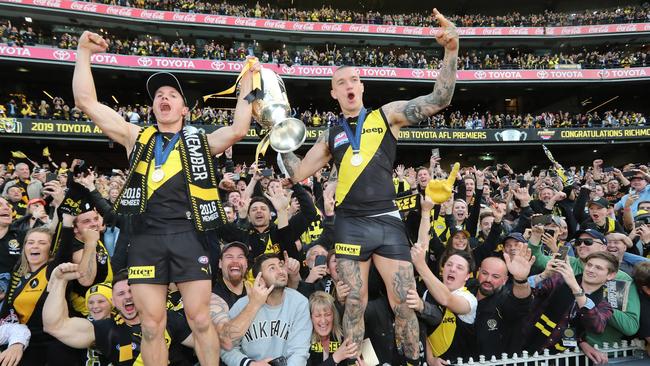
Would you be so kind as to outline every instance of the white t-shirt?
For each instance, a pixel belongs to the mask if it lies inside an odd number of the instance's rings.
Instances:
[[[457,295],[462,297],[468,301],[470,305],[470,312],[466,314],[457,314],[457,317],[464,322],[468,324],[474,324],[476,316],[477,308],[478,303],[476,297],[472,294],[464,287],[458,289],[453,291],[452,294]]]

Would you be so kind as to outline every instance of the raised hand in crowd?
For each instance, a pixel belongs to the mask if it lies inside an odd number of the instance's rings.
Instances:
[[[522,188],[518,188],[512,191],[512,195],[520,202],[520,207],[528,207],[531,200],[531,197],[528,188],[524,187]]]
[[[509,273],[511,274],[514,280],[519,281],[527,279],[530,273],[531,268],[535,262],[535,257],[531,253],[531,249],[524,243],[519,242],[515,244],[515,249],[516,255],[512,256],[509,254],[504,252],[503,256]]]
[[[274,285],[267,286],[262,276],[261,271],[256,277],[254,281],[252,287],[247,281],[244,284],[246,288],[246,292],[249,298],[249,302],[254,305],[258,308],[262,306],[266,303],[268,297],[273,290],[274,289]]]

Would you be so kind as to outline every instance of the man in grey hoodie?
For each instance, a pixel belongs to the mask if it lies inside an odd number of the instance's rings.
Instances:
[[[308,300],[297,291],[287,287],[288,277],[284,262],[275,255],[263,254],[257,258],[252,269],[254,277],[261,277],[266,286],[274,287],[266,302],[258,312],[241,341],[229,351],[222,351],[222,361],[229,366],[251,366],[274,365],[301,366],[305,365],[309,356],[310,339],[312,331],[312,326],[309,309]],[[236,316],[245,306],[249,300],[247,296],[240,299],[235,303],[230,311],[230,316]]]

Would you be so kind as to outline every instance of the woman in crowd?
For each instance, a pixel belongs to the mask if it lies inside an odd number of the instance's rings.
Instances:
[[[334,298],[330,295],[323,291],[316,291],[310,296],[309,301],[312,322],[313,328],[310,351],[310,355],[307,365],[312,366],[320,365],[327,366],[332,366],[337,365],[347,359],[355,356],[360,346],[349,341],[342,341],[343,332],[342,334],[341,319],[339,313],[334,303]]]
[[[42,315],[43,307],[47,294],[48,281],[53,269],[62,262],[63,247],[59,249],[56,258],[51,258],[50,252],[52,239],[52,232],[46,228],[40,227],[31,229],[26,235],[18,269],[13,272],[10,286],[2,313],[28,327],[32,335],[29,347],[25,349],[21,365],[28,366],[59,366],[71,366],[78,365],[81,359],[79,351],[67,346],[43,331]]]

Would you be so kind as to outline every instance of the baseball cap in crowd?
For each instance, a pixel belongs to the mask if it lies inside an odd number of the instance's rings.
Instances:
[[[603,208],[608,208],[609,206],[609,201],[602,197],[600,197],[598,198],[593,200],[589,200],[587,208],[588,207],[592,205],[596,205],[599,206]]]
[[[589,229],[580,230],[576,232],[575,237],[578,238],[583,234],[586,234],[590,236],[594,239],[600,240],[603,244],[607,245],[607,240],[604,234],[601,233],[601,232],[594,229],[588,228]]]
[[[511,232],[503,239],[504,243],[507,239],[513,239],[517,241],[518,242],[527,243],[527,241],[521,233],[517,232]]]
[[[248,257],[249,253],[249,249],[247,245],[241,242],[237,241],[233,241],[224,245],[221,250],[221,256],[219,257],[223,257],[224,253],[229,249],[233,247],[238,247],[242,249],[246,257]]]
[[[29,200],[27,205],[28,207],[32,205],[32,204],[39,203],[43,205],[43,206],[47,206],[47,205],[44,199],[40,198],[34,198],[30,200]]]
[[[636,215],[634,219],[635,223],[635,226],[637,226],[645,224],[650,224],[650,212],[649,212],[645,210],[638,210]]]
[[[154,74],[149,77],[146,83],[146,88],[149,95],[152,101],[154,100],[155,94],[160,87],[167,86],[171,87],[175,89],[180,93],[183,98],[185,102],[186,106],[188,105],[186,96],[181,85],[179,81],[173,74],[166,72],[159,72]]]

